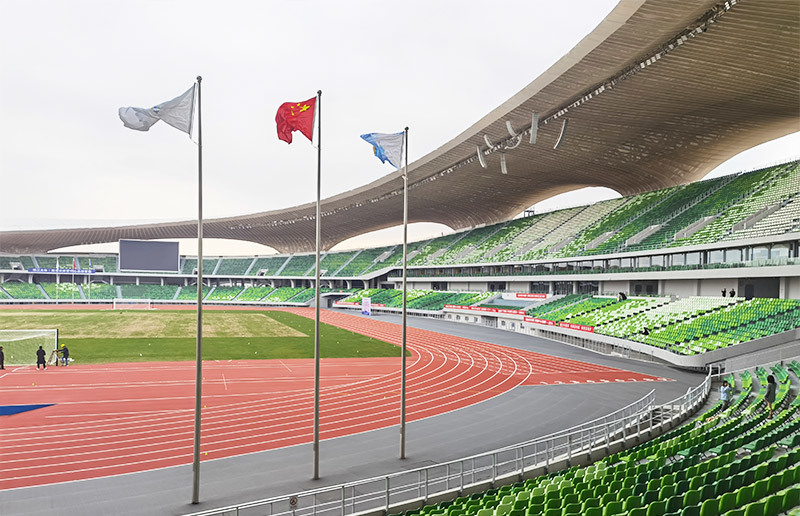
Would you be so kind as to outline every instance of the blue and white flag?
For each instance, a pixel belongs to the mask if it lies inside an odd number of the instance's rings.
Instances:
[[[399,169],[401,168],[404,139],[404,132],[390,134],[378,133],[370,133],[361,135],[361,138],[373,145],[374,153],[383,163],[387,162]]]

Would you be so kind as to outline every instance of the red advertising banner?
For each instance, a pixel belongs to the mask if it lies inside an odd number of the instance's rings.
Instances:
[[[562,328],[566,328],[576,330],[594,333],[594,327],[585,325],[576,324],[565,322],[561,322],[557,325]]]
[[[476,306],[456,305],[446,304],[443,308],[452,309],[460,309],[465,310],[485,312],[492,313],[497,313],[513,315],[525,315],[526,312],[522,310],[506,309],[501,309],[489,307],[481,306]]]
[[[517,293],[515,294],[516,298],[527,299],[546,299],[548,296],[548,294],[538,293]]]
[[[553,321],[531,317],[525,317],[523,321],[542,325],[555,326],[575,330],[593,333],[595,328],[592,326],[576,324],[566,322],[562,322],[556,323]]]

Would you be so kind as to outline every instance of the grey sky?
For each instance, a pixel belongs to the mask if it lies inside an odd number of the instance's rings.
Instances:
[[[205,217],[219,217],[271,210],[314,200],[316,152],[298,132],[292,146],[276,139],[274,117],[280,102],[306,100],[323,89],[323,196],[330,196],[366,183],[393,170],[379,162],[358,135],[365,132],[394,132],[410,125],[410,155],[413,160],[442,145],[529,83],[591,31],[616,4],[616,0],[461,2],[288,1],[236,2],[162,1],[44,1],[2,0],[3,15],[0,27],[0,166],[5,194],[0,205],[0,229],[31,229],[191,219],[196,217],[196,148],[186,135],[160,122],[145,134],[124,128],[117,116],[118,106],[150,107],[185,92],[198,74],[203,76]],[[795,134],[726,165],[727,174],[795,155],[800,138]],[[570,204],[594,199],[585,195],[556,202]]]

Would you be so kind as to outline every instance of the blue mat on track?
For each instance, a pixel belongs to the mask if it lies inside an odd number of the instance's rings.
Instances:
[[[0,416],[12,415],[33,410],[50,406],[55,404],[36,404],[34,405],[22,405],[0,406]]]

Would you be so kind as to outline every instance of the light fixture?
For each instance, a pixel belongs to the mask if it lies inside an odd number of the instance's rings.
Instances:
[[[506,155],[503,151],[500,156],[501,173],[505,175],[509,174],[508,173],[506,161]]]
[[[535,144],[537,136],[539,121],[539,115],[535,111],[532,115],[532,119],[530,137],[530,144]]]
[[[558,149],[562,142],[564,137],[568,122],[568,119],[565,118],[561,129],[560,134],[553,148],[554,149]]]
[[[487,164],[484,156],[479,146],[477,146],[477,153],[478,159],[483,169],[487,168]]]

